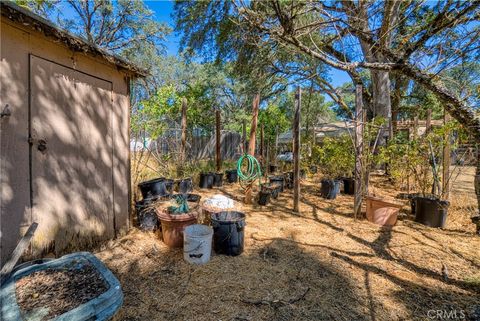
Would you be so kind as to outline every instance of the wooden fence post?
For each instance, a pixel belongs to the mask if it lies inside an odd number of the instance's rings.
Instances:
[[[414,117],[413,134],[413,138],[416,139],[417,139],[418,135],[419,122],[418,115],[417,115],[415,116]]]
[[[258,115],[260,99],[260,95],[261,94],[257,93],[253,101],[252,121],[251,125],[250,138],[249,143],[248,154],[255,156],[256,134]],[[249,184],[248,183],[245,193],[245,203],[247,204],[251,204],[252,202],[252,188],[253,182]]]
[[[364,149],[363,140],[363,125],[364,127],[363,118],[364,120],[363,112],[362,88],[361,84],[356,86],[355,107],[355,185],[354,208],[354,218],[355,220],[360,216],[361,212],[363,185],[363,147]]]
[[[432,110],[430,109],[427,110],[426,121],[426,129],[425,133],[428,134],[431,130],[431,124]]]
[[[277,165],[278,146],[279,136],[279,130],[277,125],[276,127],[276,135],[275,140],[274,153],[273,157],[274,155],[274,165]]]
[[[216,121],[216,168],[217,172],[221,172],[221,160],[222,162],[221,155],[221,116],[220,111],[217,107],[215,115]]]
[[[295,109],[293,127],[293,149],[294,171],[294,201],[293,212],[299,213],[300,184],[300,122],[301,100],[301,89],[299,86],[295,95]]]
[[[260,131],[260,158],[261,164],[264,164],[264,128],[263,124],[261,124]]]
[[[449,134],[446,134],[444,138],[443,154],[442,183],[442,190],[443,198],[447,200],[449,199],[450,185],[450,174],[451,156],[451,152],[450,143],[451,138]],[[447,111],[444,109],[444,125],[448,123],[451,118]]]
[[[181,162],[183,163],[186,159],[186,146],[187,126],[187,101],[186,97],[182,97],[182,111],[181,130],[182,130],[181,137]]]
[[[270,167],[269,169],[270,161],[270,143],[271,142],[267,141],[266,151],[265,172],[268,175],[270,172]]]

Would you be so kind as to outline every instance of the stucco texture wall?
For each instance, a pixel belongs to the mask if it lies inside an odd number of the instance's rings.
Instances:
[[[0,120],[0,144],[1,148],[0,167],[0,265],[4,264],[28,226],[34,221],[40,224],[32,242],[30,256],[38,256],[49,250],[58,254],[85,247],[92,243],[112,237],[128,228],[129,216],[129,107],[128,74],[102,59],[75,52],[41,34],[1,18],[0,110],[8,103],[12,115]]]

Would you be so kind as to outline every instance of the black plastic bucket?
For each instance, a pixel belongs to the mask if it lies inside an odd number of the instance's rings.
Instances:
[[[261,191],[271,192],[270,193],[272,198],[275,199],[278,197],[280,190],[280,188],[278,184],[266,183],[262,184],[261,185]]]
[[[277,185],[279,189],[279,192],[283,192],[284,190],[284,177],[282,176],[270,176],[269,178],[269,182],[272,184]]]
[[[445,227],[445,225],[448,213],[449,202],[440,200],[438,198],[428,197],[414,197],[413,200],[414,208],[411,210],[415,211],[415,221],[424,225],[436,228],[440,227],[441,228]]]
[[[269,190],[265,189],[266,190],[261,190],[259,194],[258,204],[263,206],[268,204],[269,200],[270,202],[270,198],[272,194],[273,193]]]
[[[238,177],[237,170],[235,169],[231,170],[229,170],[225,171],[226,177],[226,181],[229,183],[236,183],[238,179]]]
[[[340,190],[340,182],[339,180],[327,179],[323,179],[321,182],[321,190],[320,192],[322,197],[328,199],[335,199]]]
[[[354,195],[355,192],[354,191],[355,182],[353,178],[347,177],[342,179],[344,188],[343,187],[344,194],[353,195]]]
[[[193,183],[191,178],[184,178],[186,179],[181,179],[177,181],[177,189],[180,194],[183,194],[188,193],[193,191]]]
[[[214,173],[214,181],[213,185],[216,187],[221,187],[223,184],[223,173]]]
[[[214,249],[217,254],[222,254],[234,256],[239,255],[244,251],[244,231],[246,223],[245,220],[245,214],[240,212],[232,211],[226,211],[224,212],[215,213],[211,215],[211,223],[214,230],[213,240],[214,244]]]
[[[164,196],[169,194],[169,192],[166,185],[165,178],[158,178],[143,182],[141,182],[138,186],[142,194],[143,198],[146,199],[158,196]]]
[[[174,186],[175,184],[173,179],[165,179],[164,181],[166,189],[167,189],[168,193],[168,194],[172,194],[174,190]]]
[[[210,172],[208,173],[200,173],[200,185],[199,183],[200,188],[213,188],[214,178],[214,174]]]
[[[416,198],[423,198],[438,199],[434,194],[430,194],[426,193],[427,194],[419,193],[409,193],[411,194],[406,194],[406,199],[407,197],[410,201],[411,209],[411,214],[414,215],[416,214]]]
[[[153,231],[157,230],[160,226],[159,221],[154,208],[150,206],[155,199],[146,199],[136,202],[135,206],[137,217],[137,224],[139,228],[143,231]]]

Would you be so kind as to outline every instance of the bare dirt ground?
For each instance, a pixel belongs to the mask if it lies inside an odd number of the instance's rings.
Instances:
[[[207,265],[196,267],[184,262],[181,250],[170,250],[153,234],[143,233],[134,229],[126,236],[111,242],[96,254],[119,277],[125,295],[124,304],[114,320],[373,320],[439,320],[438,313],[465,320],[480,320],[480,237],[474,235],[474,226],[468,217],[475,207],[473,190],[465,187],[472,186],[473,174],[467,171],[461,182],[455,186],[446,229],[433,229],[415,223],[409,215],[409,206],[405,203],[400,220],[394,228],[384,229],[362,219],[354,221],[352,212],[353,200],[351,196],[341,195],[335,200],[325,200],[319,197],[319,177],[307,179],[302,185],[301,215],[292,213],[292,195],[289,190],[265,207],[239,205],[240,210],[246,213],[245,252],[237,257],[214,255]],[[203,196],[222,193],[240,200],[243,193],[237,183],[215,190],[198,192]],[[373,177],[373,190],[377,195],[392,196],[397,194],[383,177]]]

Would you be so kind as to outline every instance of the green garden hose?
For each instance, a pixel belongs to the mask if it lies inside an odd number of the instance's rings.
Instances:
[[[257,159],[253,155],[245,154],[238,159],[237,166],[237,173],[240,180],[240,185],[245,189],[244,185],[248,185],[252,183],[257,179],[259,179],[259,184],[261,183],[260,180],[262,176],[261,166]],[[245,159],[247,162],[247,172],[245,173],[242,172],[242,165]]]

